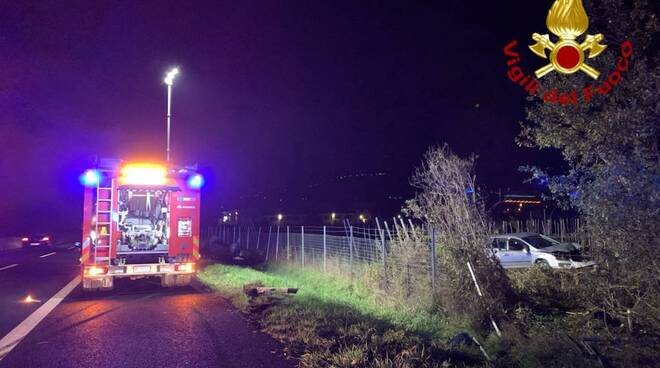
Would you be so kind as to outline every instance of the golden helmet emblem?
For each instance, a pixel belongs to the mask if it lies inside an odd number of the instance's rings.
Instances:
[[[600,43],[604,38],[603,34],[587,35],[581,43],[576,40],[587,31],[589,23],[588,17],[581,0],[556,0],[547,14],[546,24],[549,31],[558,38],[557,42],[551,41],[549,34],[543,34],[533,33],[532,39],[537,42],[529,47],[535,54],[543,58],[549,58],[549,63],[535,71],[535,75],[540,78],[553,71],[565,74],[572,74],[580,70],[596,80],[600,73],[585,62],[585,57],[594,58],[604,51],[607,46]],[[545,52],[549,50],[549,55]]]

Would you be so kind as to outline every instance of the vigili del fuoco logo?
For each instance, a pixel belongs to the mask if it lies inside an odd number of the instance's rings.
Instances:
[[[525,73],[519,65],[521,58],[520,54],[514,50],[518,44],[518,40],[513,40],[503,48],[504,55],[508,57],[507,64],[508,68],[507,75],[510,80],[524,89],[528,94],[543,98],[545,103],[558,103],[562,105],[575,105],[579,103],[590,103],[596,96],[609,94],[621,80],[628,69],[633,50],[631,41],[624,41],[620,47],[620,55],[612,72],[599,80],[601,73],[589,64],[586,60],[595,58],[607,48],[603,34],[586,34],[589,24],[589,19],[581,0],[555,0],[547,15],[546,24],[548,29],[557,40],[552,40],[549,34],[533,33],[532,38],[535,43],[528,47],[537,56],[543,59],[548,59],[548,63],[535,71],[533,76]],[[568,75],[580,72],[586,74],[595,81],[586,85],[582,90],[559,91],[555,88],[549,87],[544,88],[539,80],[548,74],[554,72]]]

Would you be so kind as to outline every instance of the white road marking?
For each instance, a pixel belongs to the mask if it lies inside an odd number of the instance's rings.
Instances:
[[[5,266],[0,268],[0,272],[1,271],[12,268],[18,266],[18,264],[10,264],[12,265]]]
[[[72,280],[63,288],[16,327],[0,340],[0,361],[14,348],[18,345],[25,336],[30,332],[80,283],[80,276],[77,276]]]
[[[45,254],[40,256],[40,258],[43,258],[54,255],[55,254],[57,253],[55,252],[50,252],[52,253]]]

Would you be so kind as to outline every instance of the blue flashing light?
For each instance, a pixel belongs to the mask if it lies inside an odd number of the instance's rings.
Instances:
[[[474,194],[475,192],[474,188],[469,187],[469,188],[466,189],[466,194]]]
[[[199,174],[196,174],[189,177],[187,182],[189,187],[194,189],[198,189],[202,187],[204,184],[204,180],[203,176]]]
[[[98,171],[94,170],[88,170],[83,174],[81,175],[80,179],[81,183],[85,186],[97,186],[100,181],[100,175]]]

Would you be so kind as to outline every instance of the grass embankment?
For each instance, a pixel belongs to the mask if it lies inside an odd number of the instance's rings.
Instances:
[[[453,326],[435,314],[416,308],[404,308],[389,304],[373,289],[341,277],[283,267],[270,268],[267,272],[227,265],[211,265],[199,273],[199,280],[223,293],[241,310],[252,315],[266,332],[283,342],[288,353],[301,358],[300,367],[436,367],[474,365],[479,363],[480,359],[476,352],[450,351],[445,343],[449,337],[459,330],[459,326]],[[271,287],[289,287],[300,288],[297,295],[274,300],[266,297],[250,298],[244,294],[242,287],[247,284],[259,284]]]

